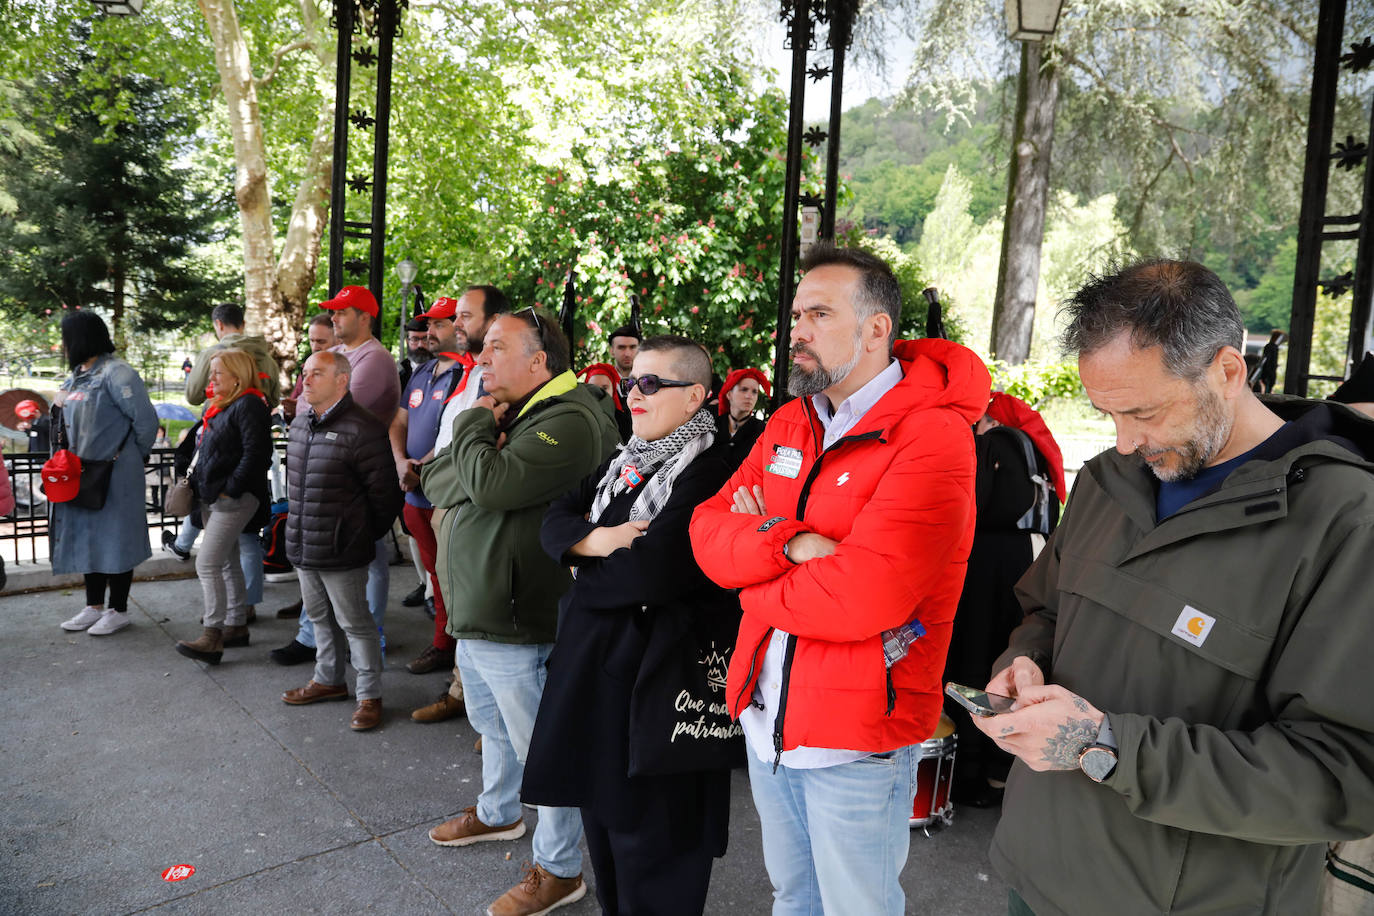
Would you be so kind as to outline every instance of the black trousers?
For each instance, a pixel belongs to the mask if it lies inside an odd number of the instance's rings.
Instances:
[[[126,572],[114,574],[90,573],[85,574],[84,579],[87,606],[105,605],[105,591],[108,584],[109,590],[108,608],[121,612],[127,612],[127,602],[132,580],[132,569]]]
[[[663,811],[648,810],[633,829],[613,829],[598,817],[595,808],[581,807],[584,833],[596,879],[595,890],[604,915],[615,916],[700,916],[704,911],[713,858],[702,829],[697,831],[697,838],[685,849],[681,837],[673,838],[666,803],[649,808],[663,807]]]

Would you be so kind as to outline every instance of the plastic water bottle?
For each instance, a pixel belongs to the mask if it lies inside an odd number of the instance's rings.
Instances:
[[[882,632],[882,644],[885,663],[890,668],[908,654],[911,644],[926,634],[926,630],[919,620],[913,620],[908,623],[896,628]]]

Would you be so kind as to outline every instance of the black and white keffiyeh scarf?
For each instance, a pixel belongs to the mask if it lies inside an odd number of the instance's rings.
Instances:
[[[643,486],[644,490],[631,508],[630,520],[652,520],[669,500],[676,476],[699,455],[713,444],[716,431],[716,424],[707,410],[700,410],[666,437],[648,443],[636,435],[625,444],[611,462],[597,490],[588,518],[593,523],[597,522],[607,506],[614,498],[630,490]]]

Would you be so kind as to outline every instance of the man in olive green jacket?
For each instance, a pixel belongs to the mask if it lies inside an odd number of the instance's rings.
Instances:
[[[1117,426],[1117,450],[1095,457],[1080,471],[1061,526],[1016,591],[1027,613],[987,690],[1017,697],[1016,711],[975,721],[1017,758],[990,856],[1011,885],[1013,914],[1303,914],[1316,912],[1326,842],[1374,832],[1374,725],[1369,646],[1374,643],[1374,615],[1368,613],[1374,534],[1374,423],[1343,407],[1296,399],[1262,402],[1247,388],[1241,317],[1220,279],[1199,264],[1153,260],[1088,284],[1070,303],[1066,345],[1079,356],[1080,376],[1091,402]]]
[[[469,719],[482,737],[484,786],[474,806],[429,832],[433,843],[461,847],[483,841],[515,839],[525,833],[518,792],[557,625],[558,602],[571,583],[569,571],[549,558],[539,544],[540,525],[548,505],[598,468],[619,442],[610,402],[601,391],[577,383],[570,370],[568,344],[554,321],[530,308],[497,318],[488,330],[480,360],[485,395],[454,421],[452,442],[422,469],[422,489],[437,508],[438,576],[449,612],[448,632],[458,640],[456,653]],[[581,879],[580,813],[575,809],[541,807],[533,841],[533,864],[523,881],[496,901],[488,912],[499,916],[538,913],[581,899],[587,890]]]

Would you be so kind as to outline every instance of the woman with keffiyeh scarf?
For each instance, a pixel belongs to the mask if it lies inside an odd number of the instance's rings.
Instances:
[[[715,647],[728,658],[741,614],[736,596],[708,581],[693,558],[687,530],[693,508],[727,481],[726,443],[718,439],[711,411],[702,410],[709,390],[710,363],[703,348],[684,337],[646,339],[622,388],[635,431],[627,444],[579,488],[553,504],[545,518],[541,539],[548,554],[575,567],[576,582],[560,604],[558,635],[526,764],[522,801],[580,808],[603,913],[702,913],[713,859],[724,853],[728,818],[729,761],[723,751],[715,768],[690,770],[643,765],[647,743],[667,741],[668,729],[636,700],[646,677],[658,667],[655,654],[701,627],[730,634]]]
[[[225,645],[247,645],[245,585],[239,557],[238,536],[248,524],[264,525],[269,507],[267,476],[272,448],[269,411],[265,395],[255,386],[258,371],[253,356],[242,350],[230,348],[217,352],[211,362],[209,402],[202,418],[203,423],[191,473],[191,486],[200,505],[204,526],[202,545],[195,562],[204,597],[203,635],[194,641],[179,641],[175,647],[181,655],[218,665]]]

